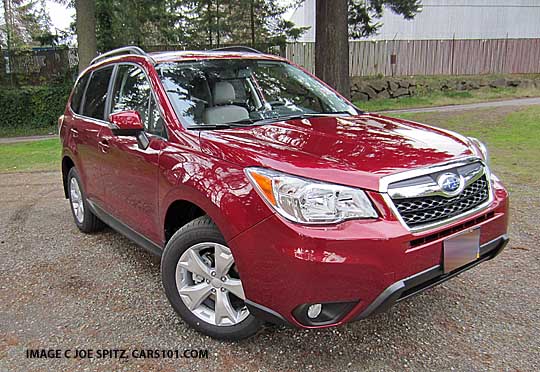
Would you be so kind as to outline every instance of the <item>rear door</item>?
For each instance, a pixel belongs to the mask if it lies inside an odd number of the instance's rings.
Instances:
[[[87,80],[86,87],[80,98],[80,102],[73,102],[77,105],[71,109],[76,111],[72,117],[68,119],[69,135],[73,144],[75,154],[79,173],[82,179],[84,190],[88,198],[98,201],[102,201],[104,196],[103,191],[103,185],[101,181],[101,170],[100,163],[102,162],[103,154],[100,144],[99,132],[104,128],[109,126],[105,118],[107,95],[113,70],[113,66],[107,66],[94,71],[86,77],[80,78]]]
[[[111,113],[129,110],[134,110],[140,113],[149,141],[148,149],[141,149],[138,145],[136,138],[132,136],[115,136],[108,127],[103,129],[100,135],[102,143],[106,144],[107,148],[106,156],[101,164],[104,176],[103,183],[105,190],[105,201],[104,205],[108,212],[132,229],[159,244],[161,243],[161,230],[158,226],[158,165],[160,153],[166,142],[166,132],[160,109],[155,100],[150,83],[144,71],[140,66],[133,64],[118,64],[111,96]]]

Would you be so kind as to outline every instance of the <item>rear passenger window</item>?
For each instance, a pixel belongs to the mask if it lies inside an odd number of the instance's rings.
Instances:
[[[87,89],[86,88],[85,101],[83,107],[83,115],[97,119],[104,120],[108,86],[113,69],[113,67],[111,66],[93,72]]]
[[[74,90],[71,102],[71,107],[74,112],[80,114],[81,112],[81,106],[84,93],[90,74],[88,73],[87,73],[79,79],[74,89]]]

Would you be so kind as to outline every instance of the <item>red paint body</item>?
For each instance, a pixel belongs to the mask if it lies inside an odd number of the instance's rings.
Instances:
[[[175,114],[153,65],[142,56],[121,56],[91,67],[88,71],[115,62],[131,62],[142,66],[150,80],[166,124],[169,140],[149,135],[150,145],[144,150],[139,149],[136,138],[114,136],[107,122],[90,119],[74,114],[68,103],[60,130],[63,146],[63,157],[71,159],[78,170],[87,196],[104,210],[161,247],[167,243],[164,228],[166,212],[174,201],[186,201],[196,205],[209,215],[219,228],[232,249],[248,299],[273,310],[293,324],[301,326],[291,313],[299,304],[354,301],[359,303],[338,324],[352,320],[392,283],[441,263],[443,238],[411,248],[410,241],[459,225],[491,212],[491,217],[481,224],[481,244],[507,233],[507,192],[497,180],[493,180],[494,200],[488,209],[448,225],[420,233],[411,233],[396,217],[379,192],[380,177],[456,159],[477,156],[477,152],[459,135],[421,124],[370,114],[348,117],[329,117],[288,121],[256,127],[206,131],[185,130]],[[329,226],[308,226],[292,223],[277,215],[259,196],[244,173],[244,168],[253,166],[263,167],[313,179],[361,188],[367,191],[380,216],[374,220],[353,220]],[[153,56],[159,62],[213,58],[258,58],[282,60],[272,56],[235,53],[164,53]]]
[[[111,114],[109,117],[109,122],[117,127],[122,130],[143,130],[144,128],[142,122],[141,116],[137,111],[129,110],[130,111],[125,111]]]

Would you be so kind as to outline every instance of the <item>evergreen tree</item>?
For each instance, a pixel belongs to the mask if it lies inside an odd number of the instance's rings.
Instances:
[[[46,34],[50,34],[51,23],[50,18],[46,10],[44,0],[3,0],[3,9],[2,40],[5,48],[9,42],[9,49],[17,49],[34,46],[39,44],[39,38]]]
[[[284,44],[287,38],[297,38],[305,29],[295,27],[293,23],[281,19],[288,7],[280,6],[276,0],[122,0],[110,1],[106,0],[96,0],[97,16],[97,27],[98,49],[105,50],[128,44],[148,46],[165,45],[179,45],[188,48],[202,48],[228,44]]]

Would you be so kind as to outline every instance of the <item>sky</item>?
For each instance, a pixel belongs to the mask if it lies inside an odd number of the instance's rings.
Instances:
[[[50,16],[53,27],[62,30],[68,29],[70,25],[73,20],[73,15],[75,14],[75,10],[73,8],[69,8],[65,5],[62,5],[49,0],[46,1],[46,6]]]
[[[61,30],[65,30],[69,28],[70,24],[73,20],[73,16],[75,12],[74,8],[69,8],[65,5],[62,5],[50,0],[46,0],[46,6],[52,21],[53,27]],[[284,4],[291,4],[295,0],[278,0],[279,3]],[[285,18],[289,18],[293,11],[292,9],[285,14]]]

